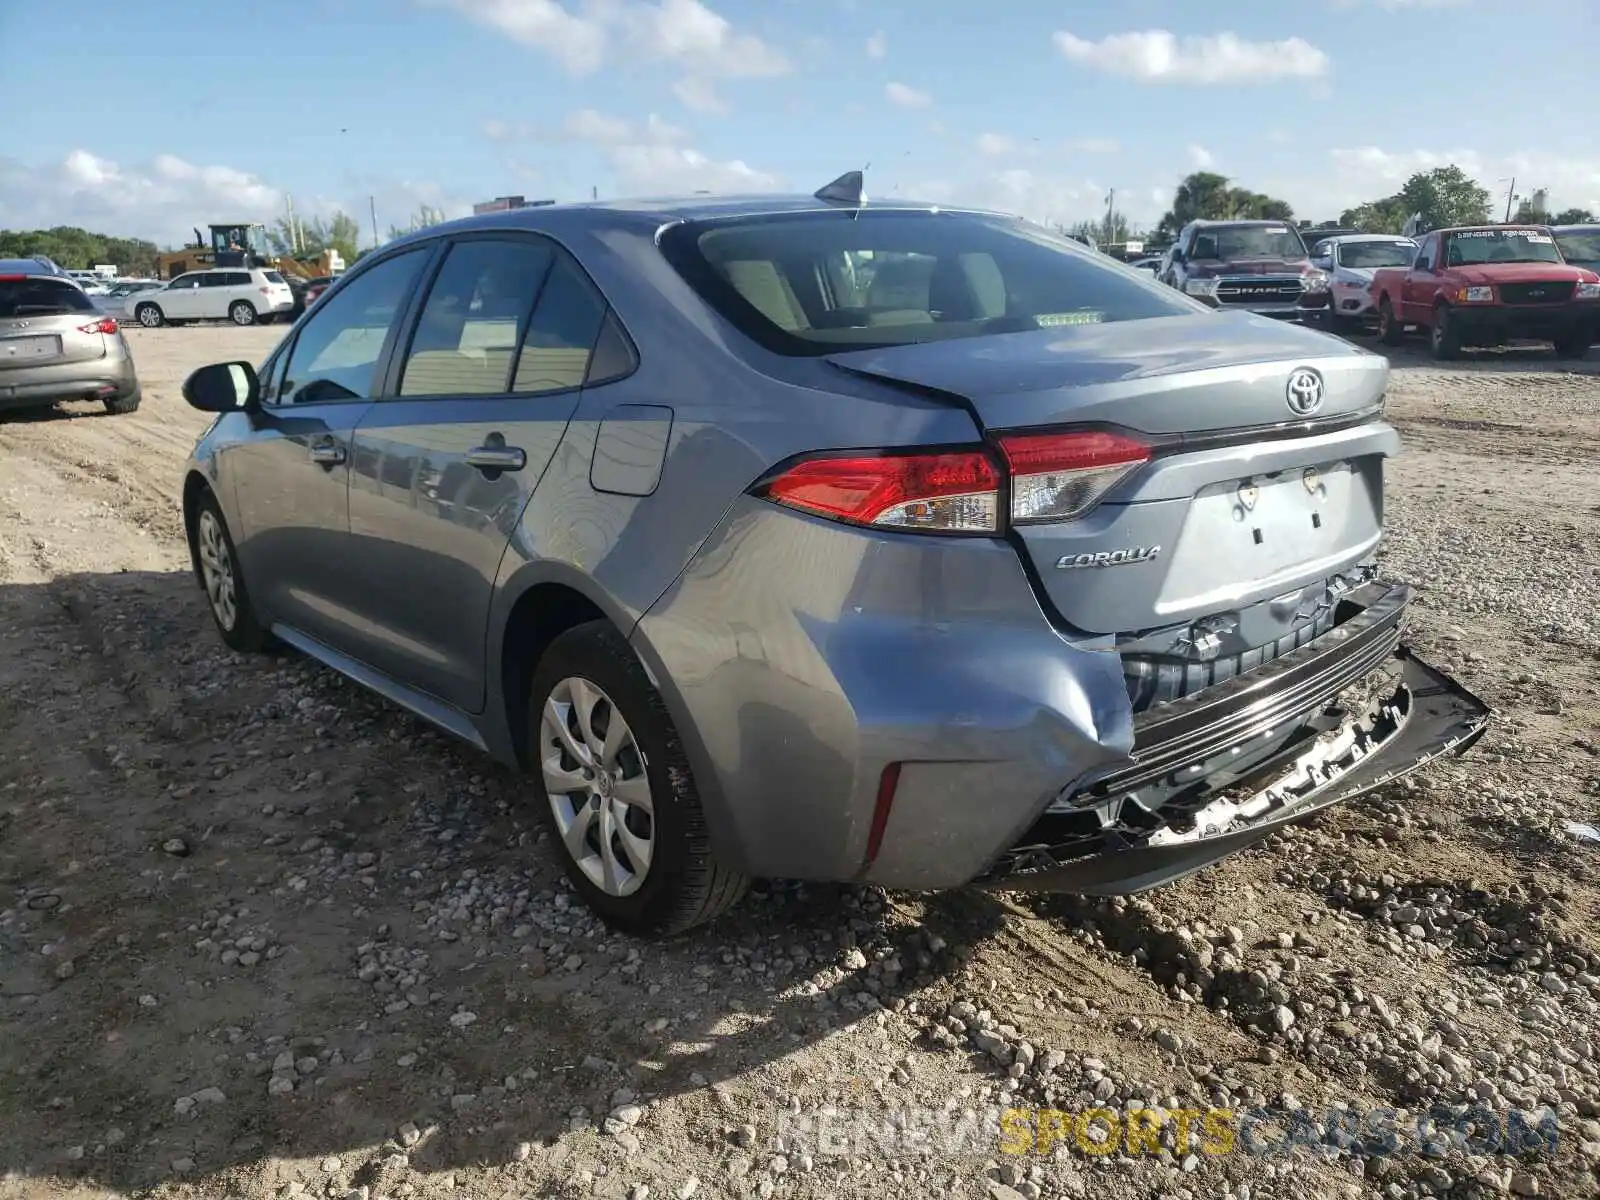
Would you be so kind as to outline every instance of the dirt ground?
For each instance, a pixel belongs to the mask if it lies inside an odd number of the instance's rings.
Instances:
[[[1497,710],[1480,746],[1181,884],[1128,902],[964,894],[920,896],[770,883],[714,927],[665,946],[610,935],[574,902],[514,777],[305,659],[236,657],[217,639],[189,571],[176,499],[183,457],[206,420],[181,402],[180,379],[203,361],[262,358],[281,328],[129,331],[146,392],[139,413],[113,418],[83,405],[0,423],[0,1197],[744,1197],[1231,1197],[1583,1195],[1600,1193],[1600,848],[1565,825],[1600,818],[1600,350],[1576,365],[1533,351],[1478,355],[1443,369],[1412,348],[1395,353],[1389,404],[1407,449],[1392,466],[1386,568],[1419,586],[1411,641]],[[1141,1105],[1160,1130],[1153,1141],[1104,1144],[1068,1116],[1064,1141],[1009,1154],[995,1132],[923,1153],[910,1133],[941,1113],[1101,1109],[1130,1134]],[[1390,1109],[1395,1140],[1338,1145],[1339,1110],[1365,1121]],[[873,1137],[823,1137],[811,1121],[822,1106],[862,1116]],[[1209,1110],[1261,1114],[1255,1135],[1226,1146]],[[1172,1115],[1195,1112],[1182,1145]]]

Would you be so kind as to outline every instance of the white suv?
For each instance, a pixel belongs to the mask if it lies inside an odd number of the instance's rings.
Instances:
[[[147,328],[200,320],[229,320],[240,326],[275,320],[279,314],[288,314],[293,308],[293,292],[277,270],[258,268],[221,268],[182,274],[158,290],[137,293],[129,298],[125,310],[128,317]]]

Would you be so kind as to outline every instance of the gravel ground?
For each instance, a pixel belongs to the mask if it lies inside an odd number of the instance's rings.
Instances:
[[[299,657],[247,660],[224,651],[188,573],[175,497],[182,457],[205,420],[182,405],[177,383],[200,362],[262,355],[281,329],[131,331],[146,403],[133,417],[103,417],[84,406],[0,425],[0,1196],[411,1197],[1256,1197],[1596,1194],[1600,1151],[1600,958],[1596,853],[1564,824],[1600,820],[1600,506],[1592,483],[1600,438],[1600,353],[1574,366],[1531,351],[1479,356],[1442,370],[1411,349],[1396,354],[1390,405],[1408,446],[1391,473],[1387,567],[1420,585],[1412,641],[1498,710],[1479,747],[1181,884],[1130,902],[767,885],[715,927],[666,946],[608,934],[572,898],[512,775]],[[1117,1113],[1022,1156],[1010,1124],[924,1154],[913,1136],[940,1122],[1030,1107]],[[1239,1132],[1233,1152],[1200,1112],[1263,1110],[1253,1142]],[[822,1105],[876,1121],[858,1140],[809,1122]],[[1349,1132],[1384,1109],[1396,1111],[1392,1152]],[[1108,1118],[1152,1136],[1099,1143]]]

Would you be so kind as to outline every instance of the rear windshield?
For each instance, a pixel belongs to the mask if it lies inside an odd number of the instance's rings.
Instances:
[[[843,210],[686,223],[670,228],[660,241],[664,255],[709,305],[764,346],[787,355],[818,355],[837,351],[998,334],[1073,324],[1096,324],[1199,312],[1193,305],[1169,289],[1139,279],[1074,242],[1012,218],[957,212]]]
[[[267,281],[272,284],[282,284],[284,279],[280,272],[273,270],[265,270],[263,273]]]
[[[1519,229],[1466,230],[1448,235],[1445,262],[1450,267],[1500,262],[1511,263],[1557,263],[1563,261],[1551,234],[1541,230]]]
[[[0,318],[55,315],[97,311],[89,298],[76,284],[65,278],[53,276],[29,276],[22,279],[0,279]]]
[[[1559,232],[1555,234],[1556,241],[1566,259],[1570,262],[1583,262],[1588,263],[1600,261],[1600,227],[1588,230],[1576,230]]]

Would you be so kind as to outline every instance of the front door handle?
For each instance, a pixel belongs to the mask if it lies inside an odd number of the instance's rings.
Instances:
[[[347,452],[345,446],[330,439],[312,445],[309,449],[309,454],[311,461],[320,465],[337,465],[345,463],[347,459]]]
[[[465,454],[465,463],[484,472],[520,471],[526,466],[527,458],[525,451],[521,447],[508,446],[501,442],[492,442],[469,451]]]

